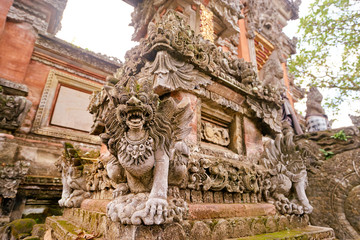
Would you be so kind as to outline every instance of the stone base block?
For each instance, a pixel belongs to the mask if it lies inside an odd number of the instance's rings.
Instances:
[[[335,239],[335,235],[333,229],[324,227],[310,226],[308,226],[304,228],[298,228],[296,229],[277,232],[274,233],[264,234],[249,237],[235,238],[238,240],[261,240],[265,239],[270,240],[279,240],[283,239],[290,240],[303,240],[314,239],[319,240],[323,239],[326,240],[330,240]]]
[[[134,240],[143,239],[191,239],[202,240],[236,238],[280,231],[297,228],[305,228],[308,224],[308,218],[306,215],[301,217],[297,216],[281,215],[255,216],[219,218],[195,220],[187,220],[180,223],[165,224],[160,226],[147,226],[125,225],[113,222],[102,212],[97,212],[79,208],[65,209],[63,217],[53,217],[47,218],[47,228],[51,233],[53,240],[74,239],[75,235],[92,233],[95,239],[130,239]]]

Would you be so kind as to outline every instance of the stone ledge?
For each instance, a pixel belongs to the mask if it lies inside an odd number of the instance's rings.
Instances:
[[[18,83],[2,78],[0,78],[0,86],[2,87],[5,94],[10,95],[27,96],[28,94],[28,88],[26,85]]]
[[[218,218],[246,217],[255,216],[274,216],[276,213],[275,205],[263,203],[258,204],[189,204],[189,220],[211,219]]]
[[[188,219],[191,220],[213,219],[220,218],[246,217],[263,216],[273,216],[277,213],[274,205],[265,203],[259,203],[257,204],[189,204],[189,215]],[[81,204],[81,209],[102,213],[106,213],[106,208],[110,200],[105,200],[85,199]]]

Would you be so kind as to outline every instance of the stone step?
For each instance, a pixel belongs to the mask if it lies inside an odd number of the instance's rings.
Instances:
[[[50,232],[47,232],[45,239],[48,240],[69,240],[90,239],[96,240],[101,239],[94,236],[94,235],[87,232],[82,229],[66,219],[60,216],[55,216],[51,217],[47,217],[46,220],[46,229]]]
[[[331,240],[335,239],[335,235],[333,229],[324,227],[310,226],[310,225],[303,228],[299,228],[271,233],[262,234],[258,235],[238,238],[232,238],[227,240],[266,240],[279,240],[283,239],[290,240]]]
[[[92,233],[101,233],[105,239],[141,239],[145,236],[151,239],[173,239],[174,235],[184,237],[179,239],[201,239],[210,240],[242,237],[281,231],[288,229],[303,228],[308,225],[308,216],[303,216],[275,215],[222,218],[190,220],[186,220],[181,223],[166,224],[159,226],[144,226],[124,225],[110,221],[103,212],[91,211],[80,208],[69,208],[64,210],[62,218],[67,220],[80,228]],[[95,207],[99,211],[100,209]]]

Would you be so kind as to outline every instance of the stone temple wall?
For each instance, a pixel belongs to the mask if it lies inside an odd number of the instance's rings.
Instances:
[[[359,239],[360,235],[359,218],[360,214],[359,210],[360,202],[359,194],[360,184],[360,146],[359,129],[356,127],[348,127],[350,128],[337,129],[306,134],[298,138],[296,142],[303,151],[304,155],[307,155],[312,166],[309,170],[307,194],[314,210],[310,217],[311,224],[325,226],[333,228],[338,239]]]

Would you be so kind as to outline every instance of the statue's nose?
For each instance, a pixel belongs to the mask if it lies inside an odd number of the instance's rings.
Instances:
[[[134,96],[133,96],[127,101],[127,105],[130,106],[137,106],[141,105],[141,101]]]

